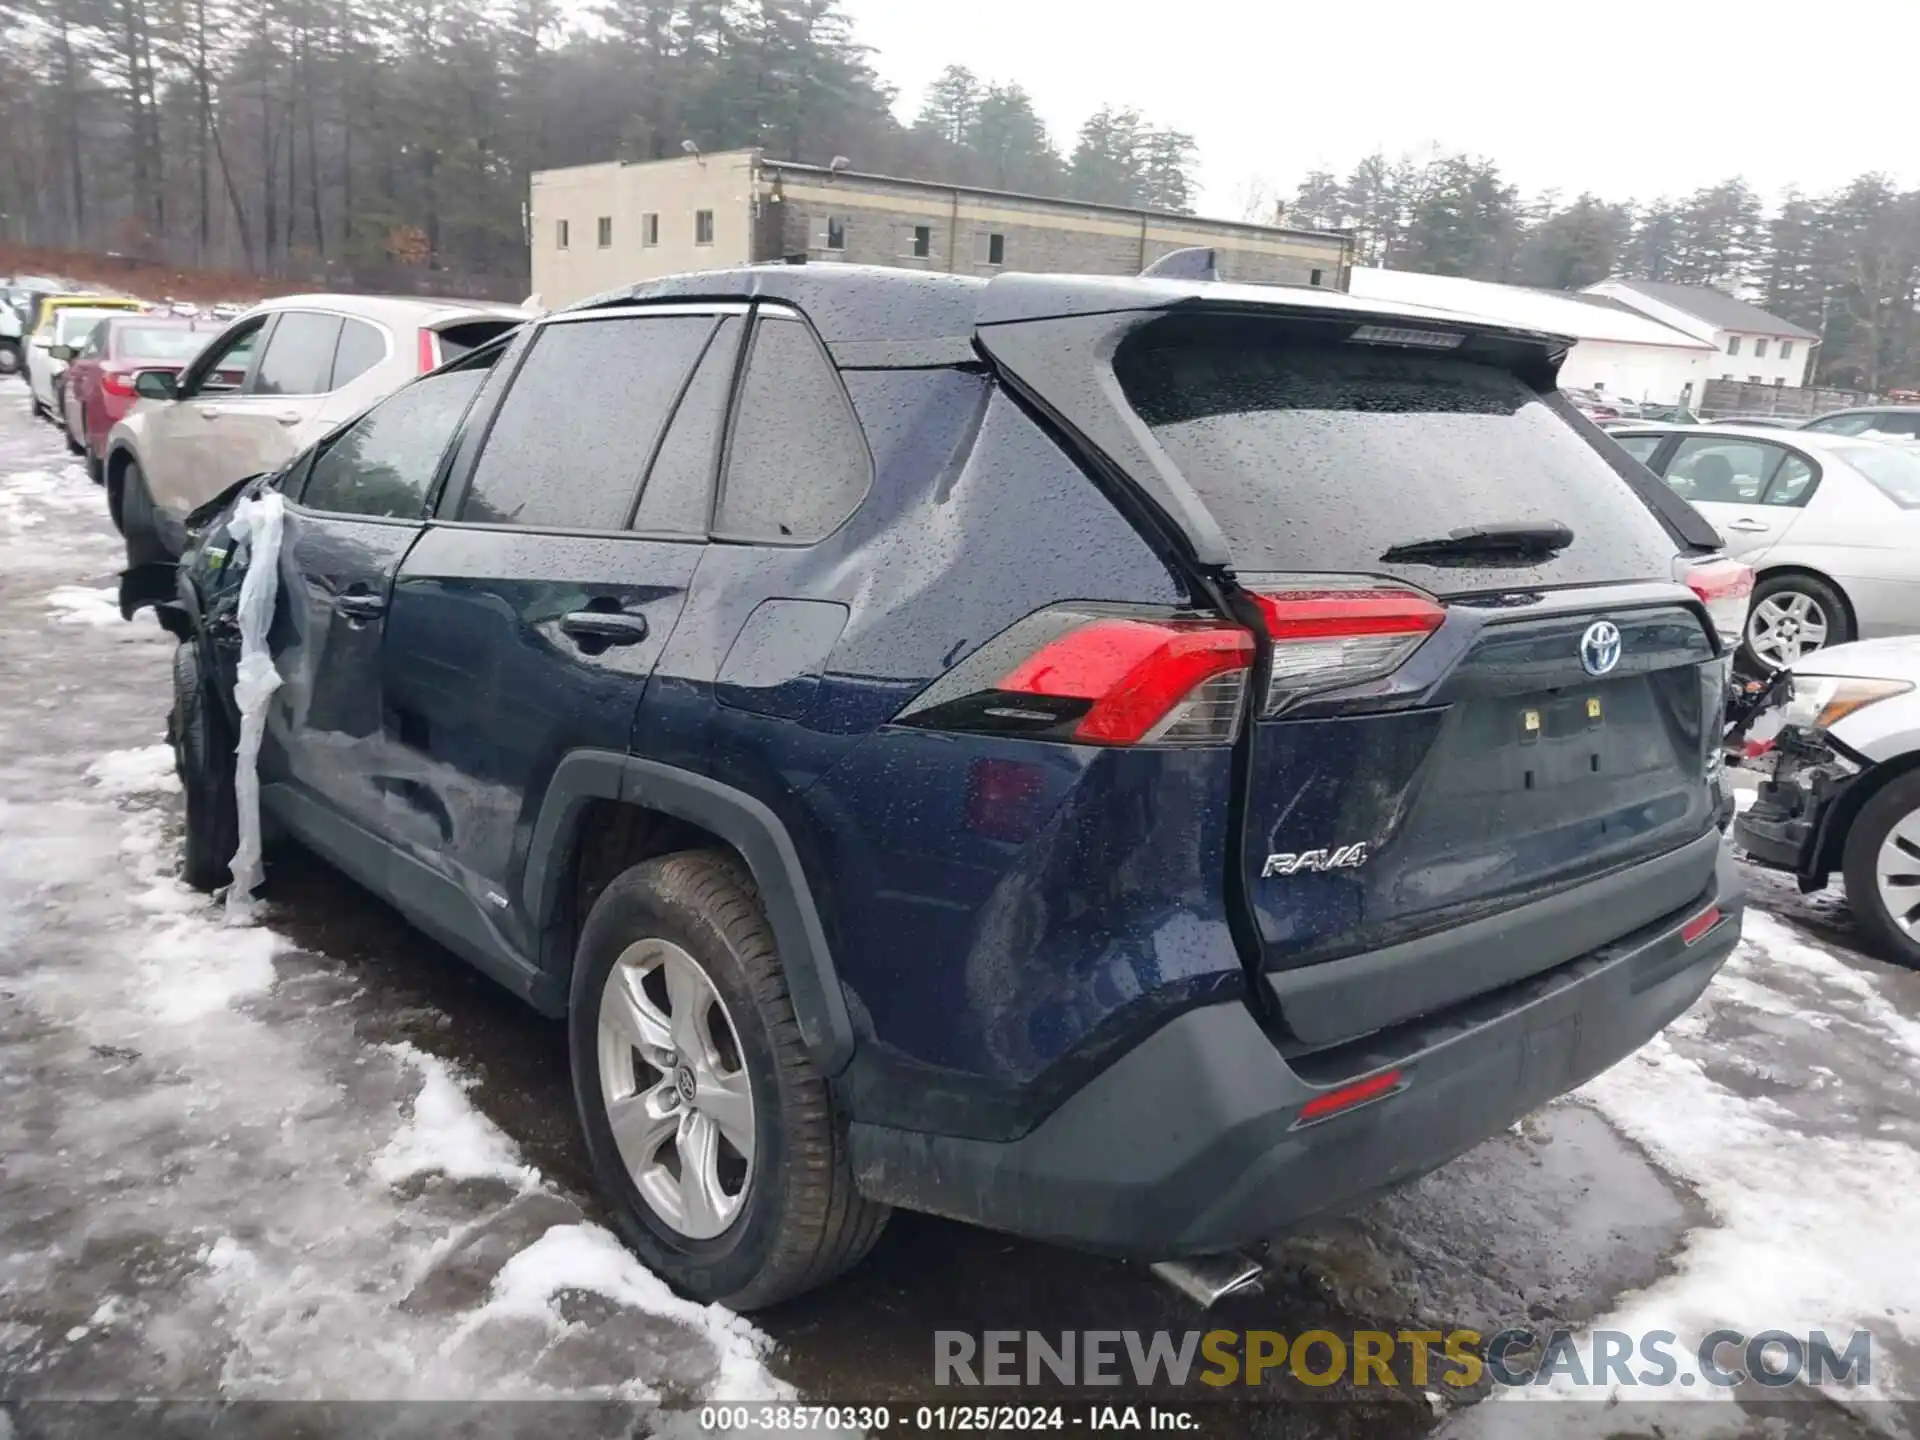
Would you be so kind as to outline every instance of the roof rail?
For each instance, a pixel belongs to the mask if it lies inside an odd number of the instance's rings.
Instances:
[[[1219,279],[1216,263],[1216,250],[1212,247],[1187,247],[1171,251],[1155,260],[1140,272],[1141,278],[1153,278],[1211,282]]]

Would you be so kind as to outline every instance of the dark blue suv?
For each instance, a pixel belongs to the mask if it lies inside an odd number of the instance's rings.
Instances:
[[[1327,293],[1160,280],[945,276],[796,264],[678,277],[552,314],[409,385],[247,493],[276,488],[286,507],[260,797],[269,825],[327,858],[545,1013],[567,1016],[580,1121],[612,1211],[644,1260],[690,1295],[753,1308],[817,1286],[861,1257],[897,1205],[1127,1257],[1166,1259],[1247,1246],[1427,1171],[1629,1053],[1695,1000],[1736,941],[1741,907],[1724,848],[1719,733],[1727,654],[1695,564],[1718,540],[1686,506],[1566,406],[1553,387],[1565,341]],[[187,874],[216,886],[233,851],[235,596],[251,555],[209,511],[179,572],[175,733],[188,794]]]

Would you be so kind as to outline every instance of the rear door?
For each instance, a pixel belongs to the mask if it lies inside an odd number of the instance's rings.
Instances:
[[[1673,490],[1694,505],[1725,539],[1728,552],[1755,566],[1793,528],[1818,481],[1818,470],[1809,458],[1778,443],[1741,437],[1706,434],[1682,438],[1662,463],[1662,477]]]
[[[1703,611],[1673,578],[1677,544],[1600,440],[1585,437],[1527,374],[1534,363],[1504,345],[1439,349],[1447,335],[1202,314],[1152,320],[1120,343],[1113,363],[1120,393],[1219,529],[1243,617],[1266,637],[1253,688],[1236,886],[1287,1023],[1304,1043],[1330,1044],[1568,960],[1686,904],[1709,884],[1718,847],[1709,766],[1723,669]],[[1658,875],[1566,917],[1531,905],[1663,856]],[[1359,956],[1339,986],[1303,979],[1319,963]]]
[[[202,399],[198,411],[207,424],[206,461],[216,491],[248,475],[278,469],[305,445],[304,429],[325,402],[343,319],[339,315],[296,309],[279,312],[264,337],[262,353],[244,388],[221,397]]]
[[[519,954],[538,950],[520,884],[533,822],[556,764],[572,749],[625,751],[644,689],[676,621],[704,546],[705,496],[712,459],[661,443],[697,367],[731,377],[743,307],[672,307],[556,316],[513,343],[520,358],[487,414],[471,424],[438,515],[400,569],[382,664],[389,734],[399,761],[392,790],[400,841],[419,862],[472,897]],[[643,486],[661,501],[690,489],[701,498],[695,533],[643,512],[649,535],[633,529]]]
[[[296,826],[311,831],[317,811],[375,834],[386,834],[392,764],[386,745],[380,655],[394,573],[424,526],[427,502],[446,451],[487,373],[484,364],[430,377],[398,392],[328,440],[283,485],[288,500],[281,568],[286,591],[274,648],[283,683],[271,699],[262,777],[286,786]]]

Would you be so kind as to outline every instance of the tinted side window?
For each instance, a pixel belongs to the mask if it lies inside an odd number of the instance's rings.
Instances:
[[[542,329],[502,401],[477,462],[457,519],[477,522],[559,528],[624,529],[662,428],[715,323],[711,316],[683,315],[551,323]]]
[[[676,410],[647,479],[633,526],[638,530],[706,536],[712,492],[739,345],[746,325],[739,316],[728,316],[717,329]]]
[[[229,333],[225,339],[215,341],[201,359],[195,361],[181,387],[182,395],[228,392],[242,388],[259,352],[259,342],[265,319],[248,321],[244,330]]]
[[[301,500],[308,508],[350,514],[411,518],[421,516],[442,456],[487,373],[483,368],[427,377],[397,392],[330,441],[314,462]]]
[[[349,318],[344,321],[333,360],[330,389],[338,389],[364,374],[385,358],[387,342],[382,332],[372,324]]]
[[[1800,457],[1789,452],[1782,461],[1767,490],[1765,502],[1770,505],[1799,507],[1805,505],[1815,487],[1816,475],[1812,467]]]
[[[744,540],[810,541],[830,533],[858,506],[870,483],[871,461],[864,438],[833,364],[809,327],[797,319],[767,318],[758,323],[752,340],[715,520],[715,534]]]
[[[298,311],[283,312],[269,339],[267,349],[261,360],[253,389],[255,394],[300,396],[325,393],[329,388],[334,351],[341,332],[341,317]]]
[[[1653,456],[1666,437],[1660,435],[1642,436],[1628,435],[1614,437],[1619,445],[1637,460],[1644,464],[1650,464]]]

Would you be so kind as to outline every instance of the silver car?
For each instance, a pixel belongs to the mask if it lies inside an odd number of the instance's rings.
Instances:
[[[310,295],[272,299],[252,308],[219,332],[182,372],[142,372],[134,382],[140,402],[109,432],[104,469],[110,512],[126,538],[129,567],[169,561],[181,553],[186,515],[247,476],[277,469],[321,436],[411,379],[519,324],[527,313],[515,307],[433,299]]]
[[[1850,909],[1875,949],[1889,960],[1920,967],[1920,763],[1920,638],[1908,637],[1839,645],[1806,658],[1776,678],[1770,700],[1737,737],[1743,764],[1763,774],[1756,804],[1736,820],[1733,838],[1759,863],[1792,872],[1806,889],[1819,889],[1836,870],[1843,875]]]
[[[1624,427],[1607,433],[1698,509],[1725,539],[1729,553],[1755,569],[1755,586],[1742,648],[1747,660],[1766,670],[1782,668],[1823,647],[1853,640],[1920,632],[1920,454],[1908,447],[1805,430],[1788,431],[1752,426],[1717,425],[1709,427]]]

